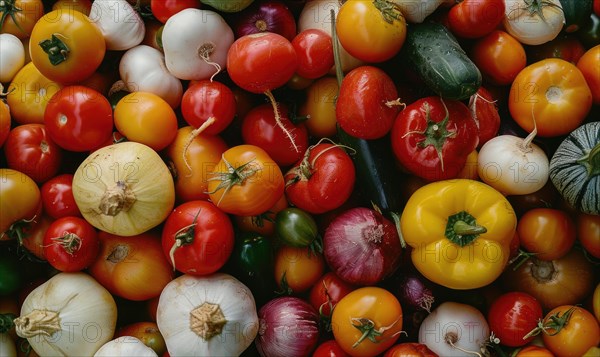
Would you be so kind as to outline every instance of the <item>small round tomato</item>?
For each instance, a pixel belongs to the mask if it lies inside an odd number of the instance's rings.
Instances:
[[[534,345],[530,345],[518,350],[514,357],[555,357],[552,353],[552,352],[547,349],[546,348]]]
[[[82,216],[74,199],[72,188],[73,174],[61,174],[50,179],[43,184],[40,189],[43,205],[43,212],[55,219],[68,216]]]
[[[357,288],[357,287],[341,279],[338,275],[331,271],[328,271],[320,278],[317,281],[312,287],[309,294],[309,301],[314,308],[321,314],[319,315],[330,317],[333,310],[340,300],[349,293]]]
[[[289,207],[277,212],[275,219],[275,232],[280,242],[287,245],[295,247],[314,247],[313,242],[315,242],[319,235],[317,223],[312,215],[305,211],[296,207]]]
[[[598,65],[600,62],[600,44],[587,50],[578,61],[576,65],[583,75],[592,93],[593,100],[594,104],[599,105],[600,103],[600,66]]]
[[[343,351],[337,342],[333,339],[331,340],[327,340],[318,345],[314,352],[313,351],[312,357],[350,357],[344,350]]]
[[[35,25],[44,14],[44,3],[40,0],[4,0],[0,5],[0,17],[3,21],[0,21],[0,33],[10,33],[21,39],[25,39],[30,36]]]
[[[335,104],[339,87],[335,77],[327,76],[315,80],[306,90],[306,98],[299,108],[298,115],[307,117],[305,124],[311,136],[319,138],[334,136],[337,132],[336,108]]]
[[[201,4],[199,0],[151,0],[150,3],[152,14],[157,19],[164,24],[173,15],[185,9],[190,8],[200,8]]]
[[[30,177],[23,173],[12,169],[4,168],[0,168],[0,241],[13,237],[7,232],[13,224],[19,221],[30,221],[40,214],[42,206],[40,192],[38,186]]]
[[[393,346],[387,350],[383,357],[436,357],[437,355],[427,347],[427,345],[421,343],[409,342],[405,342]]]
[[[455,35],[465,38],[479,38],[484,36],[495,30],[501,23],[505,16],[505,4],[504,0],[464,0],[453,5],[448,14],[448,24],[449,28]]]
[[[533,208],[525,213],[518,221],[517,226],[517,231],[519,235],[521,246],[529,252],[534,254],[538,259],[545,260],[553,260],[561,258],[570,251],[576,240],[576,226],[574,221],[567,212],[559,209],[551,208]]]
[[[41,124],[25,124],[14,127],[10,132],[6,141],[4,149],[8,167],[22,172],[26,174],[38,183],[42,183],[50,179],[58,173],[62,161],[63,151],[48,135],[45,125]]]
[[[271,157],[262,149],[256,146],[244,144],[235,146],[225,151],[213,171],[208,174],[208,192],[210,199],[218,207],[227,213],[244,216],[254,216],[265,212],[276,203],[284,192],[284,180],[283,175],[279,167]]]
[[[280,166],[286,167],[295,163],[302,158],[308,146],[309,139],[306,127],[301,123],[296,124],[289,118],[287,106],[282,104],[278,106],[280,115],[279,120],[282,125],[278,125],[272,106],[267,103],[255,107],[249,111],[243,119],[241,128],[242,136],[244,143],[260,147],[267,152],[272,159]],[[296,146],[292,145],[291,138],[285,133],[284,129],[291,133]]]
[[[556,307],[547,313],[542,324],[545,328],[542,337],[544,344],[556,357],[581,356],[585,353],[592,347],[597,346],[600,342],[600,326],[592,313],[582,307],[571,305],[565,305]]]
[[[392,346],[399,339],[403,323],[403,312],[399,301],[391,292],[379,287],[361,287],[349,293],[340,300],[333,311],[331,325],[334,337],[342,349],[353,356],[377,356]]]
[[[285,245],[281,245],[275,254],[274,278],[282,293],[302,293],[308,291],[318,280],[323,275],[325,268],[325,260],[321,253],[311,251],[311,249],[307,247],[298,248]]]
[[[52,6],[52,10],[57,10],[61,9],[78,11],[84,14],[89,16],[91,9],[92,4],[92,0],[57,0]]]
[[[582,123],[592,107],[592,94],[581,71],[573,64],[564,60],[556,58],[549,58],[534,63],[524,68],[515,78],[510,88],[508,106],[512,118],[527,132],[532,132],[535,126],[537,130],[537,134],[542,137],[554,137],[568,134]]]
[[[577,235],[578,240],[586,251],[595,258],[600,259],[600,216],[580,213],[576,217]]]
[[[484,78],[491,83],[497,85],[508,85],[513,81],[520,71],[524,69],[527,63],[527,59],[525,50],[522,44],[512,36],[506,32],[500,30],[496,30],[476,41],[471,50],[471,57],[473,61],[481,71]]]
[[[67,272],[71,272],[80,271],[92,264],[98,255],[100,247],[97,233],[94,227],[83,218],[66,216],[58,219],[51,223],[44,236],[43,243],[44,255],[49,263],[57,270]]]
[[[233,91],[227,86],[220,82],[212,80],[200,80],[195,82],[187,88],[182,97],[181,106],[181,110],[184,120],[190,125],[196,128],[202,127],[202,132],[213,135],[221,133],[232,121],[236,113],[236,100]]]
[[[347,0],[339,9],[336,21],[336,30],[340,43],[349,54],[360,60],[371,63],[387,61],[399,52],[405,42],[407,28],[405,19],[399,7],[387,1],[373,1]]]
[[[164,287],[173,279],[174,275],[173,269],[163,252],[159,235],[153,231],[134,236],[127,237],[114,235],[101,231],[97,234],[100,242],[100,251],[94,262],[89,268],[89,273],[101,284],[114,295],[133,301],[144,301],[159,296]]]
[[[229,217],[212,203],[207,201],[196,200],[186,202],[175,208],[165,221],[162,233],[162,247],[164,253],[174,268],[183,273],[198,275],[207,275],[218,271],[225,263],[233,251],[234,243],[234,232],[232,223]]]
[[[106,43],[99,26],[93,23],[89,17],[78,11],[73,11],[69,9],[58,9],[46,13],[35,25],[32,30],[29,45],[29,50],[32,62],[45,77],[58,82],[72,84],[84,80],[93,74],[99,67],[106,53]]]
[[[133,92],[123,97],[117,104],[114,111],[114,122],[117,130],[129,140],[144,144],[152,148],[157,152],[167,147],[176,138],[178,125],[176,114],[170,105],[163,99],[157,95],[149,92]]]
[[[332,39],[330,35],[324,31],[319,29],[307,29],[298,33],[291,42],[295,49],[298,56],[298,63],[297,74],[305,78],[314,79],[324,76],[329,72],[334,64],[333,45]]]
[[[487,320],[489,324],[490,330],[494,332],[496,337],[500,339],[500,344],[507,346],[514,347],[523,346],[531,341],[534,337],[524,338],[532,329],[536,327],[538,322],[543,316],[542,308],[539,302],[532,296],[528,294],[520,292],[508,292],[495,299],[489,308]]]
[[[0,101],[0,148],[2,147],[7,138],[10,131],[11,125],[11,115],[10,110],[8,106],[4,101]]]
[[[167,351],[165,342],[156,322],[146,321],[139,321],[141,322],[136,322],[120,327],[115,333],[114,338],[125,336],[132,336],[137,338],[147,346],[154,350],[158,356],[162,356]]]
[[[44,121],[50,138],[64,149],[76,152],[88,151],[97,148],[111,137],[113,132],[113,111],[108,99],[95,90],[84,86],[74,85],[64,87],[52,96],[45,110]]]

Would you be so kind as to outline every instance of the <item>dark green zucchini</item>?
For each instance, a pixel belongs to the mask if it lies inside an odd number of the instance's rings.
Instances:
[[[564,32],[569,33],[576,32],[580,28],[589,21],[592,11],[593,0],[559,0],[565,17],[565,21]]]
[[[407,31],[407,36],[400,53],[400,60],[416,73],[431,90],[443,98],[458,100],[464,100],[476,93],[482,83],[482,75],[478,68],[470,59],[457,40],[447,28],[440,23],[430,22],[411,24]]]

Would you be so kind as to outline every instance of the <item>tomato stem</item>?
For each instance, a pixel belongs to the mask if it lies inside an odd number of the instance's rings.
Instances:
[[[519,249],[517,256],[516,256],[508,262],[508,265],[510,265],[516,262],[518,262],[514,265],[513,270],[516,270],[515,271],[523,264],[528,260],[536,255],[536,253],[531,253],[521,249]]]
[[[554,314],[549,316],[542,320],[538,321],[538,326],[523,337],[524,341],[525,340],[531,337],[539,335],[541,332],[549,336],[553,336],[557,334],[568,324],[573,313],[577,307],[576,306],[572,306],[561,315],[561,311],[558,311]],[[548,332],[550,329],[555,331],[551,332]]]
[[[367,338],[373,343],[379,343],[384,340],[378,340],[377,337],[382,336],[384,332],[394,326],[400,319],[396,319],[393,323],[388,326],[384,326],[379,328],[380,329],[375,329],[375,324],[372,320],[367,318],[362,317],[360,318],[350,318],[352,325],[359,330],[362,334],[360,338],[352,345],[352,348],[355,348]],[[402,331],[398,332],[401,333]]]
[[[61,245],[66,252],[70,255],[72,255],[82,247],[82,241],[80,237],[74,233],[70,232],[63,232],[63,236],[50,238],[54,242],[51,244],[57,244]]]
[[[193,219],[192,223],[178,230],[174,235],[175,240],[169,252],[169,256],[174,272],[176,269],[176,265],[174,255],[176,250],[182,246],[190,244],[194,241],[195,229],[197,222],[201,209],[199,209]]]
[[[388,0],[373,0],[373,4],[380,12],[385,21],[392,24],[396,21],[403,21],[404,17],[399,6],[395,3]]]
[[[225,189],[215,206],[219,206],[222,200],[233,186],[238,185],[242,185],[246,180],[257,172],[261,170],[261,168],[252,167],[253,159],[235,168],[225,159],[224,155],[222,155],[222,160],[226,167],[226,172],[212,172],[213,177],[207,179],[207,181],[212,181],[217,180],[221,181],[217,187],[212,191],[206,193],[213,194],[222,189]]]
[[[0,18],[0,29],[2,28],[5,22],[7,16],[10,16],[17,28],[24,33],[26,32],[21,26],[17,20],[15,14],[24,10],[16,6],[16,0],[2,0],[0,3],[0,10],[2,14]]]
[[[52,34],[50,39],[43,40],[38,44],[47,55],[49,60],[51,64],[55,66],[67,60],[68,54],[70,50],[64,42],[58,38],[56,34]]]

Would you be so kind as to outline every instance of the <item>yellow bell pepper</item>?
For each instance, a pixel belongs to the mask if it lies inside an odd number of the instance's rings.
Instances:
[[[508,200],[497,190],[481,182],[468,179],[454,179],[429,183],[415,191],[408,200],[401,217],[400,226],[404,241],[412,247],[411,257],[414,265],[426,278],[438,284],[454,289],[473,289],[487,285],[495,280],[503,271],[508,261],[510,253],[510,243],[514,236],[517,222],[516,214]]]

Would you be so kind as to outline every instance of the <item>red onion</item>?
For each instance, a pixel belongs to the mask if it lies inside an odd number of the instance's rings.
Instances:
[[[400,241],[395,225],[380,213],[372,209],[360,207],[356,207],[348,210],[339,215],[330,223],[325,232],[323,240],[324,250],[324,255],[329,266],[340,278],[350,283],[358,285],[374,285],[393,273],[398,267],[401,261],[402,249]]]
[[[258,351],[261,356],[265,357],[288,356],[286,357],[305,356],[310,355],[316,346],[319,340],[319,316],[316,310],[306,301],[297,297],[285,296],[272,299],[260,308],[258,313],[259,321],[259,331],[255,343]]]
[[[296,21],[293,14],[286,4],[280,1],[270,0],[255,2],[242,12],[241,11],[234,21],[233,28],[236,38],[246,35],[262,32],[273,32],[281,35],[291,41],[296,35]]]
[[[430,285],[426,279],[421,274],[414,272],[406,272],[399,278],[398,293],[398,297],[402,305],[408,307],[419,310],[420,309],[430,313],[432,306],[435,301],[432,289],[428,286]]]

